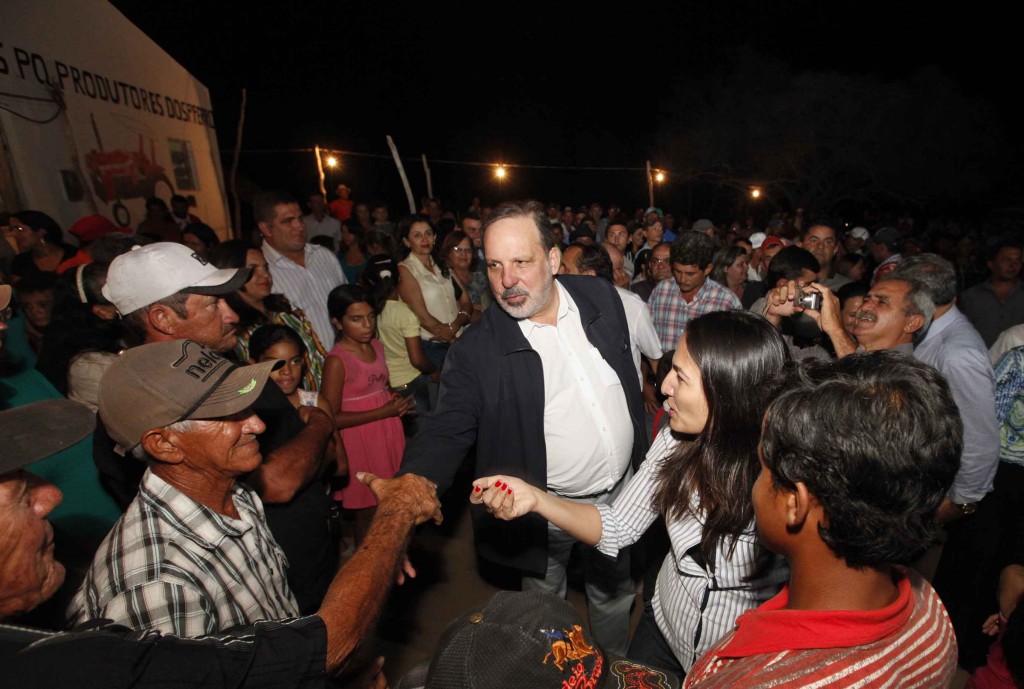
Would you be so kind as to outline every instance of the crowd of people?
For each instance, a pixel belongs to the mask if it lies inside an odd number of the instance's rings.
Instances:
[[[611,682],[660,686],[948,686],[959,663],[975,687],[1024,686],[1024,613],[1015,609],[1024,589],[1024,322],[1021,239],[989,228],[868,213],[857,226],[798,210],[726,223],[678,218],[661,210],[513,202],[452,212],[430,197],[418,212],[392,222],[386,204],[361,202],[342,184],[333,199],[264,191],[253,200],[254,230],[245,238],[223,239],[189,212],[187,198],[148,199],[146,217],[134,233],[94,214],[63,230],[46,212],[26,210],[3,215],[0,247],[3,403],[0,496],[0,620],[26,616],[24,626],[0,625],[0,667],[17,684],[136,684],[315,685],[340,673],[355,685],[383,685],[381,665],[359,657],[392,585],[416,574],[405,552],[418,524],[441,520],[440,502],[467,456],[473,460],[472,513],[478,556],[520,574],[522,592],[502,594],[453,622],[432,658],[403,678],[400,686],[461,686],[459,676],[488,661],[469,648],[502,648],[509,660],[492,669],[496,683],[519,686],[535,664],[537,686]],[[580,552],[590,621],[585,625],[564,603],[571,554]],[[79,508],[55,530],[46,520],[63,494]],[[924,552],[942,543],[935,573],[914,571]],[[68,540],[68,571],[55,559],[55,535]],[[630,633],[639,577],[643,611]]]

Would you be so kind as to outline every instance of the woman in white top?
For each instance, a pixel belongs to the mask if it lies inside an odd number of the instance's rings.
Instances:
[[[401,219],[397,229],[409,254],[399,265],[399,295],[412,311],[420,322],[425,354],[438,368],[442,366],[448,347],[456,338],[462,327],[469,324],[473,306],[466,290],[456,299],[455,284],[445,263],[438,256],[435,233],[428,218],[423,215],[414,215]]]
[[[773,380],[790,359],[782,336],[764,320],[739,310],[710,313],[690,322],[673,359],[673,368],[661,387],[668,399],[670,426],[659,434],[640,468],[613,504],[599,506],[569,502],[513,477],[495,476],[476,479],[470,500],[485,504],[493,515],[508,520],[533,511],[612,558],[620,549],[636,542],[659,515],[664,515],[672,547],[659,573],[654,596],[629,647],[628,657],[682,674],[715,642],[733,628],[736,616],[774,596],[788,577],[788,567],[759,544],[753,519],[751,491],[760,469],[757,451],[762,417],[776,390]]]

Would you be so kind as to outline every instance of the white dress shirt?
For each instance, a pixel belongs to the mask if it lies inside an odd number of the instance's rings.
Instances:
[[[544,426],[548,473],[548,488],[558,494],[569,497],[591,496],[612,489],[625,473],[629,465],[633,443],[633,430],[623,387],[616,373],[586,337],[577,307],[565,289],[555,281],[559,300],[556,326],[551,326],[524,319],[518,322],[529,344],[542,357],[544,376]]]
[[[329,350],[335,341],[335,334],[327,309],[327,295],[338,285],[347,284],[347,280],[335,255],[324,247],[306,243],[305,248],[305,266],[301,266],[280,253],[265,241],[262,247],[273,281],[273,292],[285,294],[293,307],[301,309],[310,321],[321,343]]]
[[[622,301],[625,313],[629,331],[631,351],[642,389],[644,381],[641,371],[641,354],[651,360],[659,360],[663,355],[663,350],[652,320],[646,303],[637,295],[627,290],[616,287],[616,291]]]

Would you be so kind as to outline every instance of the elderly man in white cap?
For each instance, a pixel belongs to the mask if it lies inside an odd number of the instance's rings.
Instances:
[[[329,531],[332,506],[322,480],[334,453],[325,451],[334,430],[334,421],[316,407],[304,407],[297,412],[274,384],[264,388],[253,406],[268,428],[258,439],[263,460],[246,478],[266,505],[267,520],[273,534],[289,560],[288,580],[302,612],[313,611],[326,591],[336,567],[336,550]],[[218,269],[184,246],[172,243],[157,243],[137,248],[116,258],[109,267],[104,294],[125,318],[135,344],[189,339],[217,352],[229,352],[236,343],[235,327],[238,317],[222,297],[247,282],[249,269]],[[108,488],[123,508],[135,497],[144,466],[118,454],[101,426],[94,437],[94,460]]]

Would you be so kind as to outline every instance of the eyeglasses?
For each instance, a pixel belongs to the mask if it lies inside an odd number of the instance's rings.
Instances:
[[[470,247],[463,247],[457,246],[453,247],[453,251],[460,254],[465,253],[469,253],[474,250]]]
[[[657,258],[653,257],[650,259],[650,263],[655,264],[667,264],[670,262],[670,258]]]

